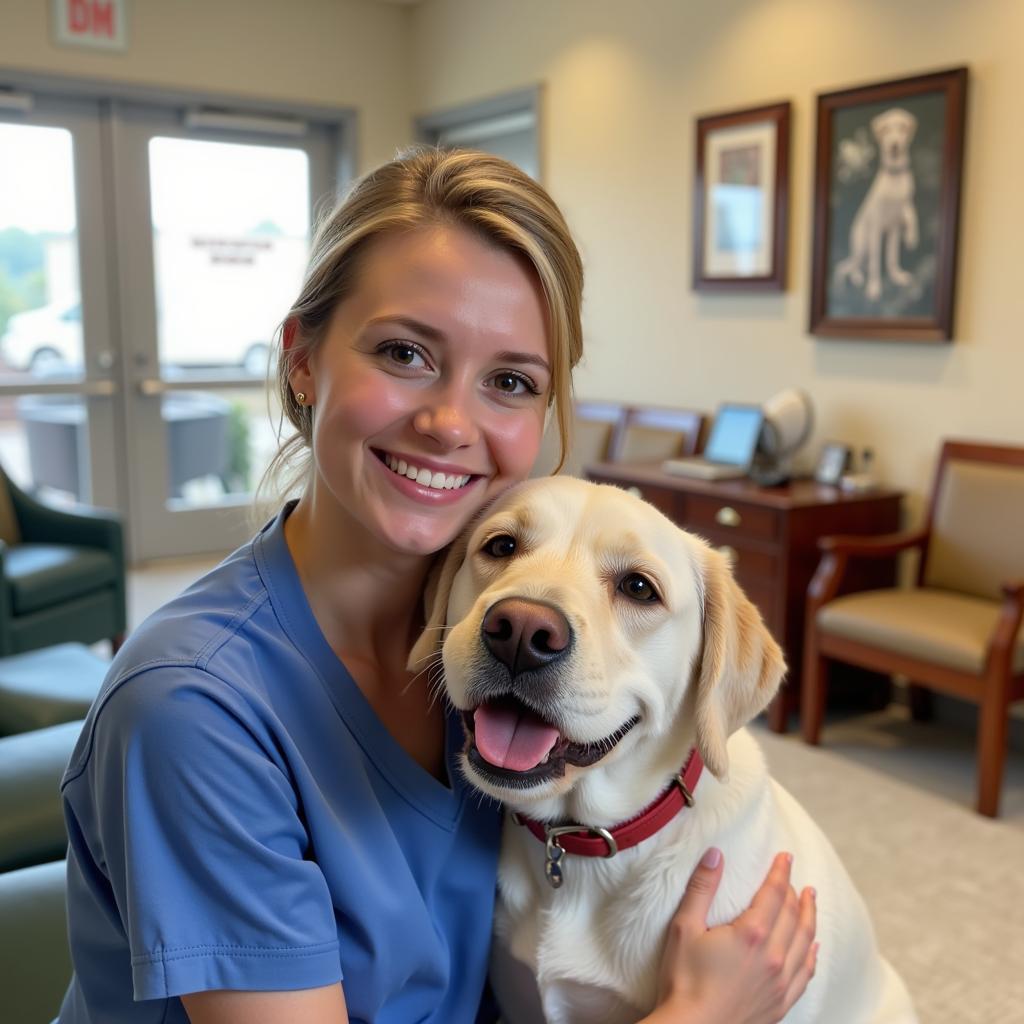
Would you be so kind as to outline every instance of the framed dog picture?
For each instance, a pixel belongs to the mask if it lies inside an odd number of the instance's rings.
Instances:
[[[952,339],[957,240],[963,154],[967,68],[957,69],[819,95],[818,102],[810,333],[823,336],[932,341]]]
[[[693,288],[704,291],[784,290],[787,223],[790,103],[786,103],[702,117],[696,121],[696,166],[694,186]]]

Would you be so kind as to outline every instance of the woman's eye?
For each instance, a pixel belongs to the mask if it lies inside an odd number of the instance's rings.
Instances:
[[[650,602],[659,600],[658,595],[652,583],[644,576],[638,573],[631,573],[623,578],[619,584],[618,590],[634,600],[640,602]]]
[[[392,361],[404,367],[411,367],[422,365],[425,361],[422,350],[417,346],[407,342],[393,341],[380,346],[378,350],[385,355]]]
[[[530,394],[535,395],[539,394],[539,389],[527,376],[507,371],[503,371],[494,375],[491,379],[494,388],[503,394],[512,395]]]
[[[516,541],[511,535],[499,535],[487,541],[483,548],[483,551],[495,558],[507,558],[514,554],[516,549]]]

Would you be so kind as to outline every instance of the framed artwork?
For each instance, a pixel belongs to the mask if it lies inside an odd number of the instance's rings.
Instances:
[[[851,465],[852,453],[849,446],[841,443],[829,442],[822,447],[814,474],[815,482],[832,486],[838,486],[841,478]]]
[[[936,341],[952,339],[957,240],[963,156],[967,68],[957,69],[818,95],[810,333],[821,336]]]
[[[702,117],[696,121],[696,167],[694,185],[693,288],[701,291],[784,290],[787,226],[790,104],[786,103]]]

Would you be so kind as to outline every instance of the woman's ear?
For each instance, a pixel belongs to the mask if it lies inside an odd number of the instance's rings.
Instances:
[[[727,743],[729,736],[765,708],[777,692],[786,669],[781,649],[766,627],[758,610],[737,585],[726,557],[705,545],[702,569],[703,601],[703,646],[697,677],[695,708],[697,749],[711,773],[723,781],[728,775]]]
[[[470,532],[467,527],[448,548],[437,554],[429,571],[424,593],[425,628],[409,653],[407,671],[417,672],[422,670],[428,659],[439,652],[443,643],[449,600],[454,579],[465,558]]]
[[[298,324],[296,319],[291,318],[282,326],[282,351],[284,358],[289,360],[289,371],[288,378],[290,389],[294,395],[303,394],[306,398],[299,404],[314,405],[316,400],[314,377],[310,370],[308,355],[304,353],[297,359],[295,345],[302,345],[298,335]]]

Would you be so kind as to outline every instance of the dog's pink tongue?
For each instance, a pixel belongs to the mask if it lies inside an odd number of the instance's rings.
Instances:
[[[477,749],[485,760],[494,765],[514,771],[526,771],[538,765],[551,750],[559,739],[558,730],[530,712],[503,706],[484,704],[474,712],[474,730]]]

